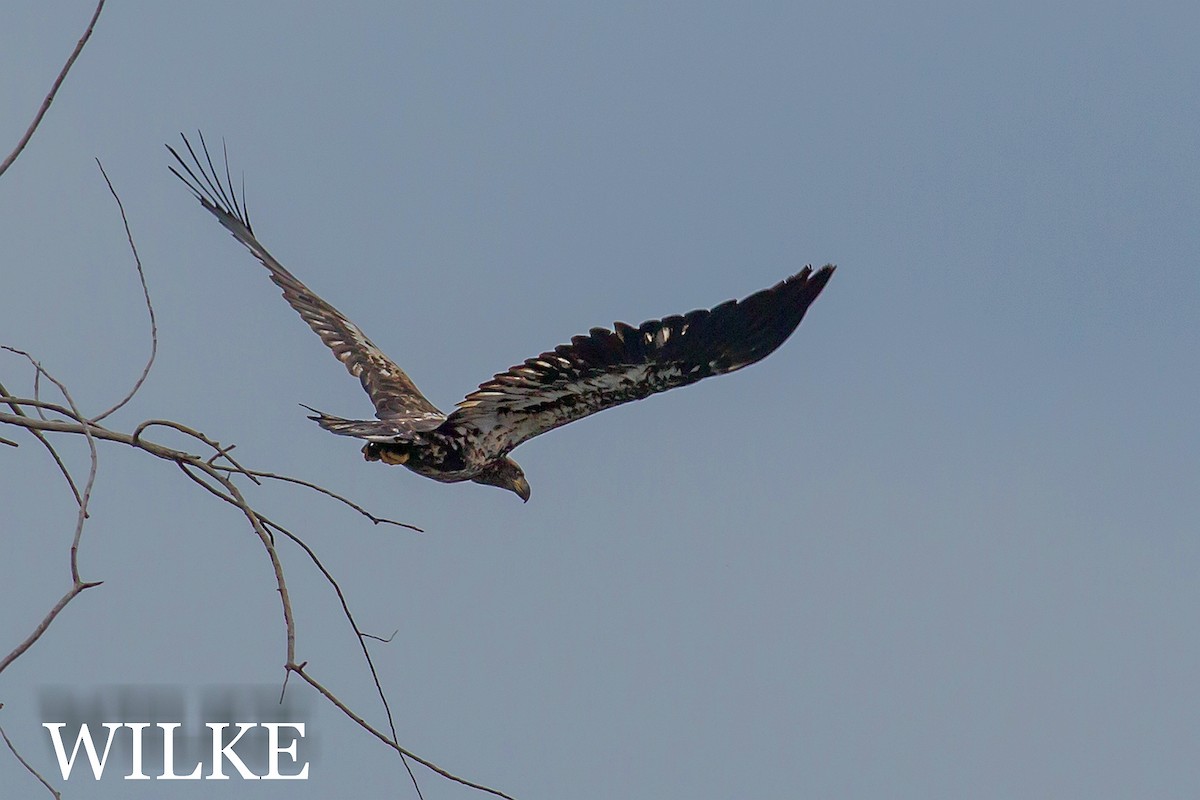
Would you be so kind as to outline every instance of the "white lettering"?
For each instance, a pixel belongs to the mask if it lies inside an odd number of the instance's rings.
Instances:
[[[151,723],[125,723],[126,727],[130,728],[132,732],[132,737],[131,770],[129,775],[125,776],[125,780],[147,780],[151,778],[142,772],[142,731]]]
[[[81,742],[84,748],[96,780],[101,778],[116,730],[122,727],[122,723],[102,723],[108,730],[108,736],[104,751],[103,757],[98,756],[87,724],[81,725],[71,756],[67,758],[61,737],[61,730],[67,723],[42,723],[44,727],[50,732],[55,754],[64,781],[69,779]]]
[[[298,739],[305,736],[305,723],[261,723],[268,731],[269,772],[263,779],[295,779],[304,780],[308,778],[309,763],[305,761],[300,772],[295,774],[280,774],[279,769],[279,754],[286,753],[293,762],[297,762],[297,747]],[[279,746],[279,730],[283,727],[294,728],[297,732],[297,736],[293,738],[290,745],[285,748]]]
[[[205,778],[223,780],[230,778],[222,772],[222,761],[226,758],[231,762],[243,779],[254,780],[260,778],[248,769],[237,754],[232,749],[245,733],[252,728],[257,727],[256,723],[235,723],[239,729],[237,734],[228,745],[221,747],[222,733],[226,725],[222,723],[207,723],[207,727],[212,731],[212,746],[213,760],[212,771]]]
[[[158,778],[166,780],[194,780],[201,779],[202,765],[198,762],[195,769],[187,775],[177,775],[174,771],[174,730],[180,727],[182,723],[158,723],[158,727],[162,728],[164,732],[163,763],[163,774]]]
[[[144,773],[143,733],[152,724],[147,722],[124,723],[116,722],[101,723],[108,732],[102,755],[98,752],[88,724],[82,724],[69,757],[61,733],[67,723],[42,723],[49,733],[60,771],[64,780],[69,779],[82,746],[96,780],[101,780],[117,731],[126,726],[131,732],[131,768],[125,780],[148,780],[152,777],[162,780],[228,780],[230,776],[223,772],[223,762],[227,760],[244,780],[306,780],[309,776],[309,761],[299,762],[298,743],[305,735],[305,724],[300,722],[260,723],[268,732],[268,773],[260,776],[250,770],[234,748],[246,733],[260,724],[251,722],[231,723],[239,728],[230,743],[222,745],[226,723],[205,723],[211,732],[212,752],[212,768],[208,775],[203,775],[203,761],[199,762],[189,774],[175,773],[175,733],[183,723],[156,723],[163,732],[163,773],[153,777]],[[300,770],[295,773],[281,773],[280,768],[280,755],[286,755]],[[295,733],[286,747],[281,745],[280,729],[292,729]]]

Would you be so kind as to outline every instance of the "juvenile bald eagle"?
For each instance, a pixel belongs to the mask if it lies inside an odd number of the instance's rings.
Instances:
[[[329,432],[367,440],[362,452],[367,460],[405,466],[421,475],[443,482],[473,481],[510,490],[527,502],[531,489],[519,465],[507,455],[520,444],[537,435],[605,409],[747,366],[768,356],[790,336],[834,272],[833,264],[814,271],[810,267],[739,302],[730,300],[713,308],[644,322],[637,328],[618,322],[612,331],[599,327],[494,376],[465,397],[448,416],[423,396],[406,374],[364,335],[356,325],[310,290],[278,262],[254,237],[244,202],[233,189],[226,157],[223,183],[201,135],[202,162],[186,137],[182,137],[191,161],[167,145],[182,171],[170,167],[202,204],[269,270],[272,281],[283,290],[283,296],[362,385],[376,408],[376,420],[348,420],[313,410],[312,419]]]

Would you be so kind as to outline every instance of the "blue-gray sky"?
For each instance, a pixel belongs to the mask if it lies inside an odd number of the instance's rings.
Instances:
[[[262,510],[300,532],[342,579],[364,628],[396,639],[373,648],[406,746],[456,771],[524,798],[909,797],[1193,797],[1200,783],[1200,593],[1198,379],[1200,14],[1188,3],[876,4],[112,3],[29,148],[0,182],[3,251],[0,341],[34,351],[92,412],[123,395],[147,355],[147,325],[119,218],[92,159],[102,159],[128,210],[159,317],[160,359],[138,400],[111,422],[127,431],[146,417],[175,418],[237,447],[243,463],[315,480],[429,533],[374,528],[334,504],[284,486],[252,492]],[[299,402],[351,417],[368,413],[366,397],[280,298],[263,271],[169,175],[163,142],[196,128],[227,142],[261,240],[301,278],[358,323],[444,409],[494,372],[595,326],[684,312],[762,289],[809,262],[840,269],[793,339],[760,366],[602,414],[530,442],[516,453],[534,488],[529,505],[487,486],[444,486],[362,460],[354,442],[327,435],[305,419]],[[70,606],[38,646],[0,677],[0,723],[43,767],[49,765],[35,700],[43,686],[272,684],[280,679],[284,645],[270,569],[245,523],[160,462],[105,446],[81,559],[84,577],[106,581]],[[36,443],[0,450],[0,652],[19,641],[64,589],[73,512],[60,480]],[[325,796],[354,785],[362,797],[412,796],[398,762],[331,711],[314,714],[322,751],[303,787],[68,783],[73,797]],[[9,2],[0,32],[0,147],[15,144],[86,21],[92,3]],[[285,545],[302,660],[373,721],[383,719],[334,599],[301,553]],[[41,790],[1,751],[0,784],[25,797]],[[417,770],[428,799],[475,796]],[[0,377],[9,388],[28,388],[26,367],[6,356]]]

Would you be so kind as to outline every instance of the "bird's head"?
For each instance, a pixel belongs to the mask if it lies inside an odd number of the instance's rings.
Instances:
[[[491,463],[482,471],[471,480],[475,482],[498,487],[514,492],[526,503],[530,496],[530,487],[521,468],[515,461],[507,456]]]

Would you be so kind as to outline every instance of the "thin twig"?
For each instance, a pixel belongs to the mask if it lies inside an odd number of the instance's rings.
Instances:
[[[80,434],[87,428],[95,438],[119,443],[143,450],[157,457],[173,461],[183,461],[189,464],[210,466],[219,476],[230,472],[245,475],[259,484],[258,478],[276,480],[306,487],[344,503],[378,524],[390,524],[422,532],[423,530],[410,524],[380,517],[371,513],[349,499],[309,481],[289,476],[249,469],[234,461],[226,454],[234,446],[223,446],[201,432],[170,420],[154,419],[145,421],[137,426],[130,435],[92,423],[73,414],[68,408],[48,402],[13,396],[0,396],[0,401],[10,406],[16,413],[11,415],[0,412],[0,424],[8,424],[35,432],[47,431]],[[144,430],[154,426],[167,427],[203,443],[234,464],[234,468],[206,464],[202,457],[156,443],[143,437]],[[68,420],[40,419],[29,417],[20,409],[24,406],[39,408],[65,416]]]
[[[3,394],[4,390],[0,386],[0,401],[12,408],[17,415],[28,418],[21,407],[28,407],[52,412],[63,416],[72,421],[76,421],[70,409],[65,406],[36,398],[25,398],[13,395]],[[10,352],[19,353],[23,351],[12,349],[7,346],[0,345],[0,349]],[[29,430],[39,429],[40,426],[34,427],[23,425],[17,425],[13,424],[17,427],[23,427]],[[39,416],[40,421],[50,421],[44,414]],[[96,429],[101,426],[92,426]],[[83,431],[74,431],[81,434]]]
[[[33,382],[33,391],[35,399],[40,400],[41,373],[36,371],[35,372]],[[45,420],[45,416],[39,408],[37,411],[39,417]]]
[[[15,148],[0,165],[0,176],[6,171],[21,153],[35,132],[54,99],[57,92],[83,48],[91,36],[99,16],[106,0],[99,0],[88,25],[43,101],[41,106],[34,119]]]
[[[265,523],[282,534],[303,549],[334,590],[342,607],[343,613],[357,636],[357,640],[372,677],[387,718],[393,741],[398,741],[398,734],[396,730],[393,715],[372,657],[366,645],[365,636],[356,621],[345,596],[338,582],[312,549],[303,541],[287,529],[264,518]],[[423,800],[422,792],[404,751],[400,751],[400,757],[419,797]]]
[[[95,441],[91,432],[91,426],[83,424],[82,431],[88,445],[90,457],[90,468],[79,505],[75,531],[70,552],[70,561],[72,581],[77,586],[82,584],[78,567],[78,551],[85,522],[88,517],[88,506],[98,467],[98,454]],[[43,375],[57,387],[68,404],[73,418],[82,420],[82,416],[65,385],[50,374],[29,353],[7,345],[0,345],[4,349],[25,357],[34,367],[39,375]]]
[[[12,651],[0,661],[0,673],[38,641],[54,620],[70,601],[84,590],[101,584],[101,582],[92,582],[88,583],[79,583],[72,586],[46,615],[32,633]]]
[[[271,535],[267,530],[260,514],[250,507],[234,483],[226,476],[203,462],[185,464],[180,461],[180,467],[188,477],[204,485],[190,470],[194,468],[202,471],[220,483],[230,496],[230,502],[240,510],[250,523],[252,528],[261,541],[269,556],[280,596],[286,632],[286,650],[288,663],[295,660],[295,624],[288,590],[279,558]]]
[[[82,498],[74,481],[61,458],[55,449],[38,429],[28,428],[29,432],[48,450],[72,492],[77,504],[82,504]],[[1,382],[0,384],[0,395],[15,414],[22,417],[27,416],[20,405],[15,403]]]
[[[286,668],[297,674],[359,725],[389,747],[403,754],[442,777],[467,787],[481,791],[506,800],[516,800],[513,797],[501,791],[469,781],[453,774],[435,764],[416,755],[407,750],[378,730],[348,707],[325,687],[307,673],[303,664],[289,664]]]
[[[325,495],[342,503],[365,517],[375,524],[387,524],[406,528],[419,533],[425,533],[423,529],[411,524],[377,516],[350,500],[320,485],[299,478],[254,470],[247,470],[243,468],[234,470],[227,467],[216,467],[220,469],[240,473],[252,478],[256,477],[299,485],[308,488]]]
[[[92,418],[91,422],[99,422],[126,405],[138,392],[147,378],[156,358],[158,342],[158,337],[155,313],[148,288],[144,271],[122,202],[106,173],[100,161],[95,160],[118,207],[134,260],[150,322],[151,332],[151,340],[150,355],[140,375],[126,396],[109,409]]]
[[[57,800],[61,800],[61,795],[51,784],[47,782],[43,776],[26,761],[17,750],[4,730],[0,725],[0,733],[9,749],[26,770],[36,778]]]
[[[237,447],[235,443],[227,446],[222,447],[213,454],[206,462],[209,466],[214,466],[216,461],[227,456],[227,454]]]
[[[98,460],[95,441],[89,426],[81,424],[82,432],[88,441],[90,453],[90,472],[83,494],[78,493],[73,481],[54,448],[37,432],[38,436],[52,453],[75,493],[78,504],[77,522],[70,552],[70,563],[72,586],[46,615],[29,636],[0,661],[0,673],[38,641],[52,623],[71,601],[86,589],[98,586],[102,582],[85,582],[80,579],[78,567],[78,551],[84,523],[87,517],[90,494],[96,475]],[[56,411],[80,421],[81,417],[66,387],[48,374],[31,355],[24,351],[4,345],[3,349],[25,357],[33,364],[39,375],[43,374],[58,386],[71,408],[67,408],[37,401],[38,407],[51,407]],[[8,397],[6,402],[16,413],[15,419],[31,423],[38,422],[45,424],[52,422],[43,417],[39,420],[26,416],[23,412],[17,398]]]
[[[202,433],[182,424],[170,420],[158,419],[151,419],[140,423],[134,431],[133,438],[136,443],[147,428],[155,426],[170,428],[200,441],[217,452],[215,457],[221,457],[230,462],[236,471],[247,475],[256,485],[261,485],[260,481],[228,454],[235,446],[222,447],[219,442],[211,439]],[[211,465],[212,459],[207,462]]]

